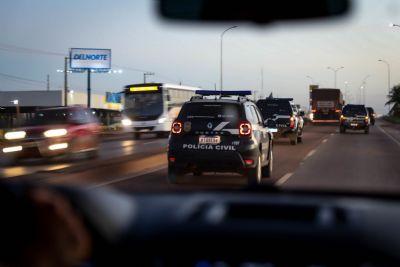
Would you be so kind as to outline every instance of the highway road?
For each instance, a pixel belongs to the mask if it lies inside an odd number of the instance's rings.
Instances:
[[[292,147],[286,139],[279,139],[275,142],[274,153],[275,158],[273,177],[262,180],[265,185],[275,185],[282,188],[295,188],[341,190],[369,190],[400,191],[400,164],[398,164],[398,155],[400,155],[400,131],[382,122],[378,122],[376,126],[371,127],[371,133],[367,135],[362,132],[351,132],[339,135],[337,126],[308,126],[304,133],[303,143]],[[10,167],[2,170],[4,179],[15,181],[25,181],[56,184],[67,184],[82,185],[90,187],[112,187],[126,192],[140,191],[191,190],[218,189],[239,189],[245,187],[245,180],[242,176],[234,174],[208,174],[197,177],[188,174],[180,185],[169,185],[166,181],[166,139],[149,138],[137,141],[128,140],[107,142],[101,145],[100,159],[67,163],[60,162],[42,165],[30,163],[23,165]],[[26,173],[16,171],[12,172],[13,168],[25,169]]]

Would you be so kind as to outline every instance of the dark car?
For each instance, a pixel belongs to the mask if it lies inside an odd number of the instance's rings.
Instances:
[[[364,105],[360,105],[348,104],[343,108],[342,113],[340,120],[340,133],[345,133],[347,129],[356,130],[364,130],[365,134],[369,133],[370,118],[369,118],[367,110]]]
[[[272,135],[264,125],[261,114],[254,103],[243,96],[229,97],[227,91],[222,96],[207,98],[206,96],[194,97],[184,104],[177,118],[173,123],[169,142],[168,159],[168,181],[175,184],[186,173],[191,172],[198,176],[203,172],[235,172],[246,175],[249,184],[256,184],[260,182],[262,177],[271,177],[273,162]],[[213,94],[204,91],[199,94]]]
[[[50,157],[64,155],[75,155],[82,153],[92,157],[96,155],[99,143],[98,134],[100,125],[90,109],[77,106],[72,107],[65,107],[44,109],[39,111],[34,114],[34,119],[22,127],[6,131],[0,144],[1,148],[2,157],[16,159],[25,158]]]
[[[375,125],[376,114],[373,108],[371,107],[367,107],[368,115],[369,116],[371,125]]]
[[[302,141],[303,124],[302,121],[303,121],[294,109],[295,106],[291,104],[292,99],[288,98],[268,98],[264,99],[257,100],[257,106],[260,110],[263,117],[264,122],[268,122],[270,120],[274,121],[277,127],[278,131],[275,135],[277,138],[282,137],[289,138],[292,145],[296,145],[297,143]]]

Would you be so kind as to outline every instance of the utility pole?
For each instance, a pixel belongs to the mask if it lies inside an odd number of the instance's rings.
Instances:
[[[47,80],[46,78],[47,83],[46,86],[47,84],[46,88],[47,86],[47,91],[50,91],[50,76],[51,75],[47,74]]]
[[[68,57],[65,57],[64,60],[64,106],[68,106],[68,75],[67,77],[68,71]]]
[[[87,69],[87,107],[90,108],[91,106],[91,69]]]
[[[263,68],[261,68],[261,90],[260,88],[262,94],[263,91],[264,93],[264,75]]]
[[[155,75],[155,73],[153,72],[145,72],[143,73],[144,79],[144,84],[146,84],[146,77],[148,76]]]

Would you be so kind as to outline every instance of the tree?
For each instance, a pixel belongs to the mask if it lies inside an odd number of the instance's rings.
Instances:
[[[390,90],[390,92],[388,96],[388,100],[385,105],[392,105],[392,107],[390,111],[390,115],[395,116],[399,116],[400,118],[400,84],[395,86]]]

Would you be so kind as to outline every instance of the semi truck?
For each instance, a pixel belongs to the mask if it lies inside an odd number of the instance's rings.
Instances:
[[[318,88],[318,86],[310,86],[310,107],[311,112],[310,115],[310,119],[314,124],[323,123],[339,123],[342,110],[344,104],[343,95],[340,89],[324,88]]]

